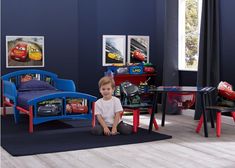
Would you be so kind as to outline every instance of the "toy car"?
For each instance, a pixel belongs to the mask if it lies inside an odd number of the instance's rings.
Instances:
[[[108,58],[120,61],[124,60],[123,59],[121,52],[109,42],[107,42],[106,45],[106,54]]]
[[[144,61],[145,59],[145,55],[138,50],[136,50],[132,53],[132,57],[133,57],[138,60],[140,61]]]
[[[27,51],[27,44],[25,43],[17,43],[15,47],[11,49],[10,54],[11,59],[18,61],[24,62],[27,61],[28,56]]]
[[[116,72],[117,70],[117,74],[128,74],[129,72],[128,67],[119,67],[121,68],[117,68]]]
[[[132,104],[140,104],[139,88],[135,85],[127,81],[126,82],[122,82],[120,86],[121,96],[121,101],[123,105]]]
[[[116,53],[108,53],[108,57],[115,60],[122,60],[122,58]]]
[[[229,100],[230,100],[234,101],[235,99],[235,91],[233,91],[233,89],[232,85],[227,82],[223,81],[221,81],[218,86],[217,88],[218,90],[219,95]]]
[[[61,107],[57,105],[53,104],[45,104],[47,105],[38,107],[38,113],[36,113],[40,116],[48,116],[59,115],[57,114],[61,113]]]
[[[35,60],[38,61],[42,59],[42,55],[41,51],[37,48],[33,46],[30,46],[29,49],[29,54],[28,52],[29,57],[31,60]]]
[[[68,103],[66,106],[66,111],[70,113],[87,113],[88,111],[88,107],[80,104],[81,103]]]
[[[147,73],[154,73],[155,71],[156,70],[152,67],[144,67],[144,72]]]

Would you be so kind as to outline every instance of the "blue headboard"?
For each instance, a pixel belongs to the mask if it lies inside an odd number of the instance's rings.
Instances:
[[[54,81],[57,79],[57,75],[53,73],[46,71],[34,69],[29,69],[25,70],[21,70],[10,73],[7,74],[1,77],[3,81],[4,80],[9,81],[15,83],[17,89],[18,87],[21,82],[22,75],[23,76],[27,74],[30,75],[34,78],[38,80],[46,81],[47,82],[51,84],[52,85],[54,85]]]

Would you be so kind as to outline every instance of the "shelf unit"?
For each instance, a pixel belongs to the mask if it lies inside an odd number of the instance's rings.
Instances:
[[[122,82],[128,81],[138,86],[139,86],[142,81],[143,83],[148,80],[148,84],[151,85],[156,85],[156,75],[155,73],[153,74],[116,74],[113,76],[114,78],[115,83],[117,88],[118,88],[119,92],[117,91],[116,90],[115,95],[119,97],[120,96],[119,91],[120,93],[120,89],[119,87]],[[150,93],[142,93],[140,96],[142,101],[144,102],[148,102],[148,103],[152,101],[152,96],[154,96]]]
[[[136,85],[138,85],[142,82],[144,82],[150,77],[151,77],[150,82],[150,83],[154,85],[156,80],[155,81],[156,75],[157,74],[115,74],[114,76],[114,80],[117,87],[118,86],[123,82],[128,81]]]

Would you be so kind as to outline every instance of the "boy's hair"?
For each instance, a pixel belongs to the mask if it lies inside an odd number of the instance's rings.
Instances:
[[[114,88],[115,88],[115,83],[113,79],[113,78],[106,76],[102,77],[99,81],[98,86],[99,84],[99,88],[102,88],[100,87],[107,84],[111,84],[111,87]]]

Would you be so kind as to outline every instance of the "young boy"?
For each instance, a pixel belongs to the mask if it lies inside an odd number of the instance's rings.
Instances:
[[[103,97],[96,101],[95,106],[95,114],[99,123],[93,129],[92,127],[91,133],[95,135],[103,135],[103,134],[108,136],[111,135],[115,135],[119,133],[122,134],[131,134],[132,132],[132,126],[128,125],[122,121],[120,119],[120,113],[124,111],[123,110],[120,100],[116,97],[112,96],[115,88],[115,84],[113,79],[109,77],[102,77],[99,82],[99,90],[100,92]]]

